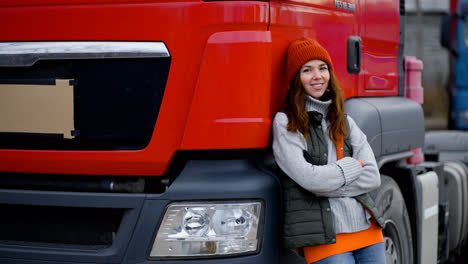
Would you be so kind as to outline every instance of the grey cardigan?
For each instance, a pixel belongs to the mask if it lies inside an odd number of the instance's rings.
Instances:
[[[350,142],[353,149],[353,157],[346,157],[340,160],[336,160],[336,151],[334,143],[328,138],[328,123],[326,116],[331,101],[323,102],[308,96],[305,105],[306,111],[316,111],[324,115],[320,125],[327,138],[327,165],[319,166],[308,163],[303,156],[303,150],[307,151],[307,144],[303,135],[299,132],[291,132],[286,129],[288,120],[286,114],[281,112],[277,113],[273,122],[273,152],[278,166],[293,180],[303,188],[319,196],[328,197],[333,218],[335,233],[350,233],[365,230],[370,226],[370,216],[361,204],[353,197],[371,191],[380,186],[380,176],[374,155],[365,135],[354,122],[352,118],[348,116]],[[357,160],[363,160],[362,168]]]

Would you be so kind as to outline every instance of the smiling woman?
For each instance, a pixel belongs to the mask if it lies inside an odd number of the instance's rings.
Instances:
[[[344,114],[343,105],[343,93],[333,72],[333,65],[329,54],[317,41],[305,38],[301,38],[292,42],[287,51],[286,75],[289,83],[285,110],[276,114],[273,123],[273,152],[280,171],[280,179],[283,186],[284,221],[282,238],[284,247],[288,249],[298,249],[309,263],[378,263],[385,263],[382,231],[383,221],[368,193],[380,186],[380,176],[374,155],[366,137],[352,119]]]

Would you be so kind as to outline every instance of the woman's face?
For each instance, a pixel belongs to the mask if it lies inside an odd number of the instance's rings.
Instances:
[[[307,94],[315,98],[315,99],[319,99],[325,92],[328,87],[329,82],[330,78],[330,73],[327,65],[324,61],[320,60],[311,60],[306,63],[301,67],[300,72],[300,76],[301,82],[306,93]]]

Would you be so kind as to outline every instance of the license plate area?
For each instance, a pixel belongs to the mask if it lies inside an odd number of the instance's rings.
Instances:
[[[73,80],[29,80],[30,84],[26,84],[20,80],[12,80],[8,81],[4,80],[4,84],[0,84],[0,131],[5,134],[14,134],[16,133],[24,135],[31,134],[40,134],[44,136],[54,137],[73,138],[74,131],[73,112],[73,85],[72,87]]]

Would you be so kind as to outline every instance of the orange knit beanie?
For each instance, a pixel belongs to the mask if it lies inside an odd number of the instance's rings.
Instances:
[[[303,37],[292,41],[288,48],[286,60],[287,60],[285,72],[287,77],[288,84],[290,84],[292,80],[297,72],[303,65],[309,61],[314,59],[318,59],[323,61],[327,63],[330,69],[333,70],[332,60],[328,52],[315,40]]]

